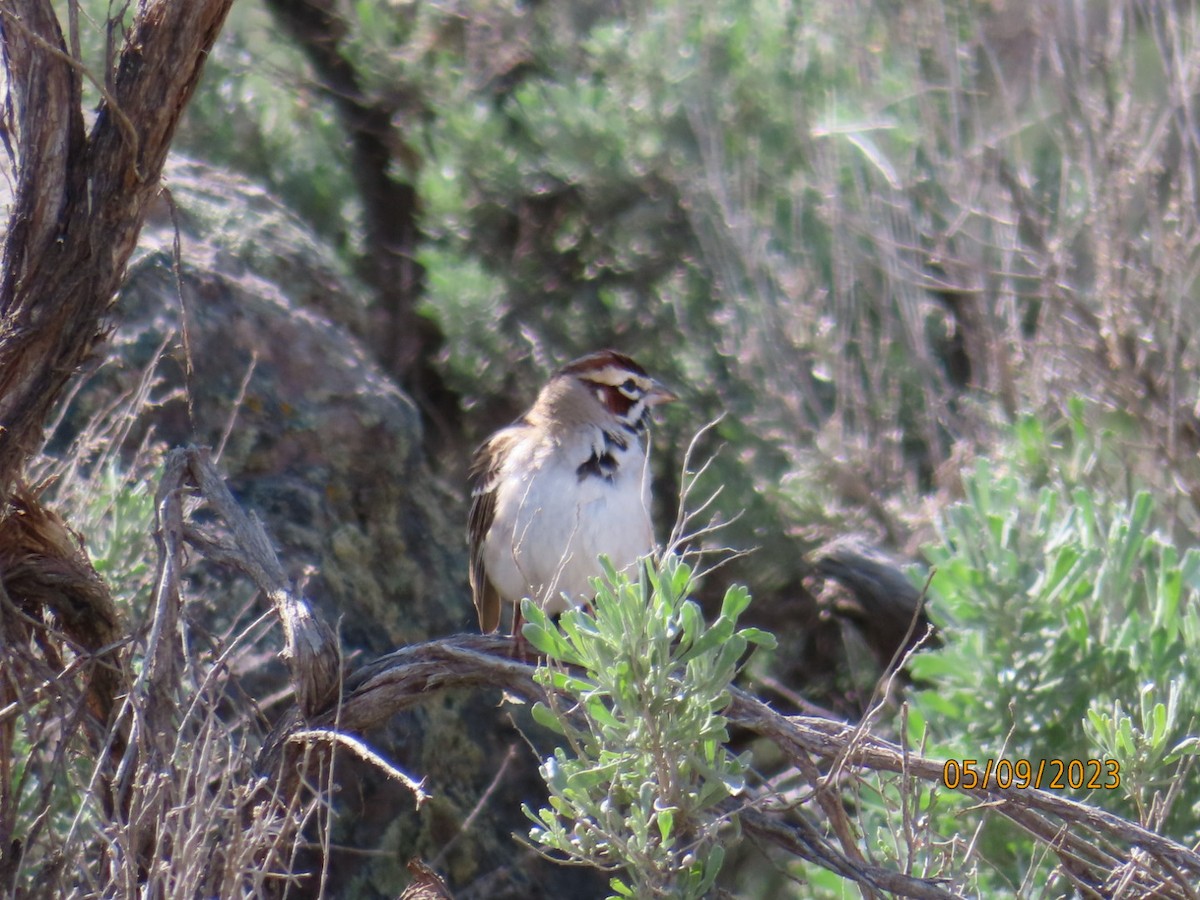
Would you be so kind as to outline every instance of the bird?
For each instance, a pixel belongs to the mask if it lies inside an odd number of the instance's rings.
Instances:
[[[607,348],[581,357],[558,369],[541,390],[531,408],[513,423],[491,435],[476,452],[470,470],[472,493],[468,531],[471,589],[482,633],[498,631],[504,602],[514,606],[511,635],[520,640],[520,601],[528,596],[550,616],[590,601],[595,596],[589,580],[603,574],[598,558],[605,554],[617,571],[626,571],[655,548],[650,512],[651,482],[648,464],[649,424],[653,408],[679,399],[629,356]]]

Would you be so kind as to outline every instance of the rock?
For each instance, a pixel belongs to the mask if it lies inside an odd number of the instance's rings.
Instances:
[[[130,389],[164,343],[168,346],[157,368],[156,407],[151,418],[156,437],[171,445],[194,443],[223,448],[220,464],[236,497],[263,517],[292,577],[315,573],[305,588],[331,623],[341,618],[342,638],[353,649],[375,652],[460,629],[470,621],[470,605],[464,589],[463,501],[437,482],[423,457],[421,422],[413,405],[382,372],[347,326],[363,321],[362,291],[302,225],[258,189],[234,178],[189,163],[172,165],[167,174],[180,228],[181,302],[174,264],[175,231],[171,216],[159,209],[144,229],[118,304],[118,325],[110,340],[114,361],[100,372],[106,391]],[[186,375],[186,352],[190,351],[192,372]]]

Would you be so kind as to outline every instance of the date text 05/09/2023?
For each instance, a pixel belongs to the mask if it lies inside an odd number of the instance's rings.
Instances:
[[[1037,789],[1059,790],[1067,789],[1115,790],[1121,785],[1119,761],[1112,759],[1095,759],[1079,760],[1048,759],[1038,760],[1001,758],[981,760],[969,759],[949,760],[944,764],[942,781],[947,788],[968,790],[996,788]]]

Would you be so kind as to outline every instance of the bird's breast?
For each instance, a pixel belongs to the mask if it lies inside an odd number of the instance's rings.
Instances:
[[[596,558],[606,554],[619,571],[654,549],[649,509],[649,478],[644,451],[636,441],[629,441],[622,447],[595,434],[570,446],[559,444],[526,448],[514,454],[497,490],[496,514],[483,548],[489,577],[501,595],[513,603],[528,595],[552,613],[567,607],[560,594],[565,592],[576,604],[593,596],[589,580],[602,573]]]

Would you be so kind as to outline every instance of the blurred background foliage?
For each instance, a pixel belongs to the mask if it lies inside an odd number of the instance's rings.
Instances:
[[[620,345],[686,394],[663,428],[664,470],[675,467],[685,435],[723,412],[714,440],[728,446],[714,468],[726,513],[753,508],[731,532],[758,542],[819,540],[852,527],[911,553],[927,535],[932,510],[959,489],[956,473],[1022,412],[1060,422],[1065,398],[1081,393],[1095,401],[1091,415],[1129,415],[1129,478],[1157,490],[1179,535],[1194,531],[1197,490],[1196,351],[1188,309],[1196,271],[1192,108],[1194,11],[1175,4],[974,2],[864,3],[425,3],[359,1],[318,5],[340,24],[326,36],[354,71],[362,103],[388,112],[389,175],[416,188],[425,283],[418,309],[444,336],[435,362],[467,412],[459,438],[464,449],[522,408],[551,367],[594,346]],[[271,16],[286,0],[238,3],[177,147],[270,184],[353,264],[365,253],[363,198],[355,193],[345,133],[327,90]]]
[[[686,403],[668,411],[657,438],[663,521],[671,518],[682,450],[699,425],[725,415],[700,451],[719,454],[706,481],[725,487],[717,506],[729,544],[762,548],[750,561],[759,598],[796,591],[803,551],[855,532],[902,554],[917,555],[938,509],[960,494],[959,472],[978,454],[989,455],[1018,416],[1032,414],[1053,432],[1071,396],[1089,397],[1087,427],[1125,417],[1114,438],[1121,477],[1103,486],[1121,495],[1152,489],[1173,538],[1195,534],[1200,493],[1197,350],[1190,310],[1197,269],[1195,82],[1196,11],[1188,4],[981,2],[693,2],[453,3],[267,0],[238,3],[177,147],[269,183],[361,271],[373,250],[364,223],[372,198],[357,194],[339,98],[278,26],[297,7],[318,8],[331,24],[321,39],[354,73],[355,100],[384,114],[389,178],[414,188],[423,283],[410,302],[440,337],[426,345],[455,412],[422,404],[429,419],[454,422],[439,460],[455,484],[475,443],[522,410],[552,367],[596,346],[618,345],[682,392]]]
[[[912,738],[947,756],[1120,756],[1132,773],[1124,797],[1096,799],[1193,842],[1198,795],[1163,803],[1161,789],[1188,768],[1197,679],[1196,540],[1200,525],[1200,348],[1197,341],[1200,13],[1192,3],[1125,0],[871,0],[777,3],[766,0],[576,0],[570,3],[461,0],[238,0],[175,146],[177,151],[241,173],[275,190],[364,280],[364,305],[387,317],[386,283],[372,277],[374,195],[364,194],[352,145],[365,128],[388,151],[383,176],[411,191],[415,243],[404,251],[421,269],[403,303],[427,332],[421,356],[444,390],[423,395],[412,367],[393,363],[368,324],[362,335],[422,405],[445,483],[461,485],[473,445],[520,412],[555,365],[602,345],[627,351],[685,398],[666,412],[654,439],[663,533],[674,514],[682,458],[694,432],[717,417],[692,464],[716,454],[694,495],[717,497],[718,543],[759,549],[710,581],[716,593],[735,576],[752,586],[755,615],[781,639],[775,665],[839,711],[857,713],[874,680],[825,671],[833,656],[870,662],[843,628],[836,653],[817,647],[804,629],[828,620],[822,585],[805,555],[849,535],[939,567],[931,590],[944,644],[916,662]],[[1050,863],[1021,858],[1007,833],[985,851],[1012,866],[980,891],[1016,890]],[[302,7],[327,24],[306,41],[284,25]],[[103,53],[104,3],[82,32],[90,53]],[[336,56],[345,77],[332,86],[320,54]],[[347,115],[346,99],[375,117]]]

